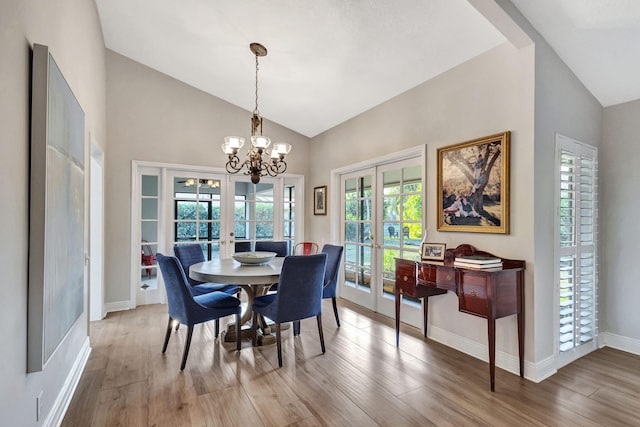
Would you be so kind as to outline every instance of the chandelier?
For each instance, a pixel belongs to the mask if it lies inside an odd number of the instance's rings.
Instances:
[[[267,49],[259,43],[250,43],[250,50],[255,56],[256,71],[255,88],[255,106],[251,120],[251,145],[243,163],[238,156],[238,151],[244,146],[245,138],[237,136],[226,136],[222,145],[223,152],[229,156],[226,165],[227,173],[236,173],[246,167],[245,175],[250,175],[252,183],[257,184],[262,176],[275,176],[286,171],[287,165],[283,158],[291,151],[291,144],[280,142],[271,145],[271,139],[262,135],[262,124],[263,120],[258,109],[258,81],[259,57],[267,56]]]

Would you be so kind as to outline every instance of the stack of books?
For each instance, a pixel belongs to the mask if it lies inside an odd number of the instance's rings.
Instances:
[[[463,268],[485,270],[497,270],[502,269],[503,264],[501,259],[499,258],[483,256],[469,255],[471,256],[456,257],[454,261],[454,266]]]

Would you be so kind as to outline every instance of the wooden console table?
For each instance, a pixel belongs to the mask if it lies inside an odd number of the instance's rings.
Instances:
[[[517,314],[520,377],[524,377],[524,279],[525,261],[502,259],[503,267],[500,271],[491,271],[454,267],[454,258],[469,255],[495,256],[486,252],[476,250],[473,246],[464,244],[454,249],[447,249],[443,266],[426,262],[412,261],[396,258],[395,303],[396,333],[396,344],[399,345],[399,336],[401,297],[405,295],[415,298],[424,298],[423,310],[424,320],[424,336],[427,336],[428,297],[439,295],[452,291],[458,295],[459,303],[459,311],[488,319],[488,338],[491,392],[495,390],[495,327],[496,319]]]

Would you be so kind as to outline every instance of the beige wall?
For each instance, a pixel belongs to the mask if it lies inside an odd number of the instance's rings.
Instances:
[[[131,242],[131,176],[132,160],[142,160],[178,164],[223,168],[227,158],[222,152],[220,147],[226,135],[239,135],[249,136],[251,113],[144,66],[109,50],[107,56],[107,106],[109,145],[105,163],[107,195],[105,204],[106,240],[105,263],[106,303],[119,303],[130,300]],[[292,144],[292,151],[287,157],[288,168],[287,173],[304,174],[308,171],[309,138],[266,120],[263,126],[264,133],[276,141],[285,141]],[[246,86],[237,90],[252,90],[251,81]],[[262,106],[262,111],[265,115],[269,106]]]
[[[307,181],[307,193],[315,186],[328,185],[331,170],[418,145],[427,145],[426,222],[430,241],[443,242],[452,248],[465,242],[503,257],[525,260],[533,265],[534,230],[529,219],[533,206],[533,108],[533,47],[518,50],[509,44],[504,44],[457,67],[373,109],[314,138],[311,147],[311,156],[316,159],[323,158],[322,162],[313,162]],[[442,232],[436,231],[436,153],[438,148],[476,138],[501,132],[511,130],[511,233],[506,235]],[[455,294],[432,299],[431,306],[432,325],[486,345],[486,320],[458,313]],[[517,356],[517,340],[514,317],[498,321],[497,349]],[[308,216],[306,229],[311,240],[322,241],[327,239],[326,230],[338,220],[334,215],[323,217]],[[533,333],[534,317],[527,315],[526,322],[527,335],[526,344],[527,360],[533,359]],[[526,304],[528,313],[532,313],[534,285],[532,270],[526,270]],[[312,212],[312,202],[308,201],[307,211]],[[329,193],[340,191],[329,187]]]
[[[87,341],[87,310],[79,319],[42,372],[26,375],[26,347],[28,239],[30,88],[30,68],[31,46],[35,43],[47,45],[84,111],[87,148],[90,134],[104,147],[106,141],[105,96],[105,73],[104,46],[95,4],[91,1],[79,0],[65,0],[53,2],[30,0],[1,0],[0,5],[0,108],[0,144],[2,152],[0,156],[0,195],[3,205],[0,215],[0,270],[3,276],[0,285],[4,307],[0,312],[0,324],[4,325],[2,360],[0,364],[0,425],[15,426],[36,425],[36,397],[42,390],[43,418],[51,412],[83,344]]]
[[[600,151],[600,176],[601,226],[604,231],[601,235],[602,246],[600,262],[602,269],[600,280],[602,300],[600,301],[601,315],[607,334],[607,343],[628,348],[632,346],[635,353],[640,354],[640,315],[636,302],[640,300],[640,264],[637,260],[638,244],[640,237],[636,207],[640,206],[638,199],[638,185],[640,178],[640,100],[604,108],[604,118],[603,145]]]

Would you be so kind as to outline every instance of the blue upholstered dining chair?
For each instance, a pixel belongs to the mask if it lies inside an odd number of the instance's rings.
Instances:
[[[285,257],[290,254],[288,254],[288,243],[285,241],[256,241],[255,246],[255,251],[261,251],[272,252],[276,253],[276,257]],[[269,289],[269,291],[277,291],[278,283],[274,283]]]
[[[325,244],[320,253],[327,253],[327,261],[324,280],[323,295],[323,299],[330,298],[332,299],[332,303],[337,326],[340,327],[340,323],[338,313],[336,300],[338,276],[344,247],[329,244]]]
[[[276,257],[284,257],[288,255],[288,245],[286,241],[255,241],[255,251],[261,251],[272,252],[276,253]]]
[[[194,295],[201,295],[209,292],[218,291],[224,292],[230,294],[237,294],[241,289],[235,285],[223,284],[207,283],[195,280],[189,277],[189,269],[191,265],[206,261],[201,246],[198,244],[187,244],[185,245],[178,245],[174,246],[174,253],[181,265],[189,284],[191,285],[191,290]]]
[[[324,281],[324,274],[327,258],[326,253],[306,256],[289,256],[285,258],[278,283],[278,292],[261,296],[255,298],[252,306],[253,312],[252,336],[255,347],[257,339],[256,335],[258,322],[258,315],[261,314],[275,322],[277,349],[279,366],[282,367],[281,323],[295,321],[316,316],[322,351],[325,354],[325,347],[322,326],[321,314],[322,304],[322,289]]]
[[[188,329],[181,365],[181,371],[185,368],[191,342],[194,325],[212,320],[217,320],[222,317],[235,314],[236,320],[236,325],[240,325],[241,305],[240,300],[227,293],[216,291],[194,296],[191,290],[183,269],[176,257],[165,256],[157,253],[157,259],[164,281],[167,294],[169,317],[162,353],[165,353],[171,334],[173,320],[186,325]],[[240,334],[241,328],[237,327],[236,332],[236,348],[239,352],[241,346],[241,338]]]
[[[340,246],[325,244],[320,252],[327,254],[327,261],[325,271],[322,299],[331,298],[337,325],[340,328],[340,324],[336,300],[339,269],[342,258],[343,246]],[[293,321],[293,327],[294,335],[300,335],[300,325],[298,321]]]

